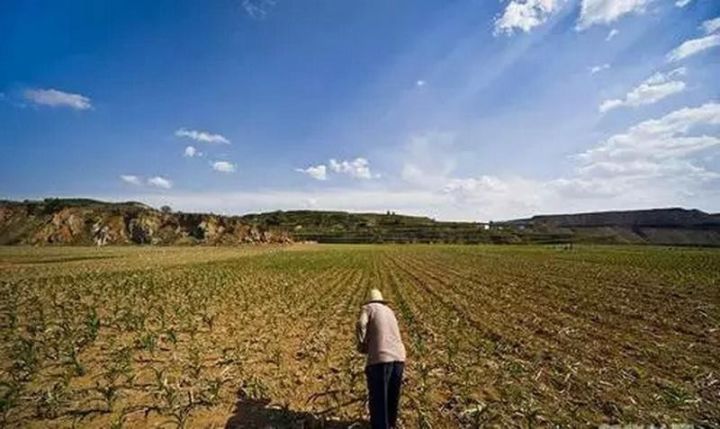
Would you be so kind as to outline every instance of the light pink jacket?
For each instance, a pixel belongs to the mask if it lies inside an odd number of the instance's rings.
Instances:
[[[358,351],[367,354],[367,365],[399,361],[404,362],[406,358],[406,351],[403,344],[395,314],[388,306],[380,302],[371,302],[363,306],[356,328],[358,345]]]

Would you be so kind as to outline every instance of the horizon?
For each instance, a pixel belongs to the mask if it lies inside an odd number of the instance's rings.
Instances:
[[[277,212],[303,212],[326,213],[345,213],[355,215],[385,215],[389,213],[399,216],[426,218],[437,222],[480,223],[499,223],[524,220],[539,217],[614,213],[680,210],[687,211],[696,211],[713,216],[720,215],[720,213],[708,212],[695,207],[668,206],[664,207],[653,207],[625,210],[605,210],[590,212],[569,212],[535,213],[523,218],[516,218],[481,220],[441,220],[424,214],[411,214],[387,210],[383,212],[377,211],[329,210],[318,208],[300,208],[280,209],[268,211],[235,213],[186,211],[168,206],[172,213],[197,214],[207,214],[220,216],[239,217],[267,214]],[[42,199],[9,200],[0,198],[0,203],[5,202],[22,204],[43,203],[49,200],[85,200],[89,202],[105,204],[138,204],[160,211],[163,206],[154,206],[141,201],[133,200],[120,200],[116,201],[106,200],[99,200],[83,197],[47,197]]]
[[[282,210],[318,210],[375,213],[394,212],[446,221],[515,220],[540,215],[689,207],[713,214],[720,212],[720,5],[714,0],[512,0],[499,2],[406,0],[391,4],[377,0],[359,3],[324,1],[311,4],[278,0],[227,0],[210,5],[187,1],[170,2],[74,2],[60,5],[8,0],[0,8],[0,141],[5,155],[0,159],[0,198],[14,200],[75,197],[111,201],[136,201],[155,207],[169,205],[173,210],[237,215]]]

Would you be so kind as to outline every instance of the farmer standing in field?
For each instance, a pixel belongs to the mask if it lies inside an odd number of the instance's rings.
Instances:
[[[369,301],[363,306],[357,325],[358,350],[367,356],[365,372],[368,386],[371,427],[375,429],[384,429],[395,428],[398,414],[398,409],[406,352],[401,337],[395,313],[388,307],[379,289],[371,289]]]

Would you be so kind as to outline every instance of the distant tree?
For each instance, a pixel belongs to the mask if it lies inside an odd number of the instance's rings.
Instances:
[[[167,205],[163,205],[160,209],[162,213],[168,214],[173,212],[172,211],[171,207]]]

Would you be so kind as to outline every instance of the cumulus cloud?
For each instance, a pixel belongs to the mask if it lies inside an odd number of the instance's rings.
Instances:
[[[720,29],[720,17],[716,17],[718,18],[710,19],[705,21],[701,24],[701,28],[704,32],[704,33],[709,35],[710,34],[714,33]]]
[[[138,186],[142,185],[142,181],[141,180],[138,176],[132,175],[121,175],[120,178],[123,182],[134,185]]]
[[[606,100],[600,104],[599,108],[600,112],[604,113],[610,110],[624,106],[635,107],[655,103],[671,95],[681,92],[685,89],[686,85],[683,81],[675,79],[686,74],[686,69],[682,67],[665,73],[656,73],[626,94],[625,99],[614,99]]]
[[[528,32],[532,29],[546,22],[550,17],[554,13],[560,8],[560,5],[563,0],[511,0],[507,5],[501,16],[495,19],[494,26],[494,34],[512,34],[516,31]]]
[[[327,167],[322,164],[315,166],[311,166],[307,168],[303,169],[298,168],[295,171],[306,174],[314,179],[318,180],[323,181],[327,180]]]
[[[183,193],[167,192],[138,196],[127,194],[122,196],[123,200],[141,199],[156,206],[167,204],[185,211],[222,211],[235,213],[313,207],[325,209],[384,212],[388,210],[411,214],[428,215],[444,219],[498,220],[540,213],[642,208],[678,205],[716,204],[720,180],[715,161],[720,153],[720,103],[712,102],[703,105],[679,109],[658,118],[642,121],[619,132],[602,139],[569,159],[571,169],[548,179],[495,175],[490,172],[456,173],[453,159],[459,152],[453,142],[453,134],[432,132],[413,136],[403,149],[403,177],[409,179],[401,185],[386,186],[381,182],[373,182],[374,186],[350,187],[323,187],[317,190],[264,190]],[[327,175],[339,174],[325,166]]]
[[[668,62],[675,62],[720,45],[720,34],[714,34],[699,38],[687,40],[667,54],[666,58]]]
[[[171,181],[167,179],[160,176],[154,176],[156,177],[152,177],[147,180],[147,184],[150,186],[159,188],[164,189],[171,189],[173,185]]]
[[[643,121],[598,143],[585,151],[573,156],[574,168],[566,174],[545,180],[517,177],[503,177],[485,174],[461,177],[451,174],[437,174],[438,168],[413,166],[404,171],[410,177],[434,176],[435,180],[423,183],[423,188],[449,197],[448,210],[456,209],[466,214],[476,210],[480,218],[491,219],[505,218],[542,212],[562,212],[606,209],[610,207],[631,208],[687,203],[691,204],[711,189],[714,183],[720,183],[720,174],[704,165],[706,158],[713,155],[707,151],[720,149],[720,138],[716,132],[720,122],[720,103],[708,103],[698,107],[680,109],[657,119]]]
[[[619,35],[619,30],[618,30],[614,28],[609,31],[607,36],[606,36],[605,40],[608,41],[612,40],[618,33]]]
[[[371,172],[368,159],[360,157],[351,160],[345,160],[339,161],[335,159],[330,159],[328,165],[322,164],[305,168],[298,168],[294,171],[305,174],[317,180],[324,181],[328,179],[328,172],[346,175],[358,179],[369,179],[381,177]]]
[[[519,194],[527,197],[526,202],[534,208],[543,211],[572,204],[590,209],[604,208],[613,203],[623,206],[645,202],[650,205],[675,204],[685,196],[697,192],[705,184],[720,180],[720,174],[702,165],[706,151],[720,148],[720,138],[717,133],[704,134],[720,125],[720,104],[712,102],[699,106],[679,109],[657,119],[646,120],[631,127],[624,132],[613,135],[590,148],[572,157],[575,167],[571,174],[544,181],[521,178],[501,178],[487,175],[474,178],[448,178],[443,191],[457,196],[464,201],[486,202],[511,207],[520,203],[513,199]]]
[[[693,130],[704,127],[720,125],[720,103],[708,103],[698,107],[680,109],[658,119],[644,121],[630,128],[627,132],[615,135],[577,156],[580,164],[577,170],[581,176],[602,177],[616,180],[633,176],[640,176],[646,178],[664,175],[679,178],[693,177],[699,179],[707,179],[717,177],[716,173],[711,172],[693,163],[690,157],[707,148],[720,146],[720,137],[704,135],[689,135]]]
[[[212,163],[212,166],[213,170],[224,173],[232,173],[236,171],[236,165],[232,163],[225,161],[216,161]]]
[[[213,143],[230,144],[230,140],[221,134],[217,134],[204,131],[192,130],[181,128],[175,131],[175,136],[182,138],[188,138],[197,141],[205,143]]]
[[[596,24],[609,24],[630,13],[640,13],[644,12],[647,5],[654,0],[582,0],[580,15],[577,26],[581,30]]]
[[[171,181],[167,179],[160,176],[157,176],[149,178],[145,181],[142,177],[134,175],[121,175],[120,178],[123,182],[136,186],[140,187],[145,185],[158,188],[165,189],[171,189],[173,185]]]
[[[348,175],[351,177],[359,179],[370,179],[374,177],[370,170],[369,163],[367,159],[360,157],[349,161],[344,160],[342,161],[338,161],[334,159],[329,159],[329,167],[333,172]]]
[[[202,156],[202,153],[197,150],[194,146],[187,146],[184,150],[183,156],[191,158],[194,157],[198,157]]]
[[[678,0],[675,2],[675,6],[681,8],[687,6],[693,0]]]
[[[93,108],[89,97],[78,94],[70,93],[54,89],[29,89],[24,91],[23,95],[26,100],[35,104],[53,107],[66,107],[77,110],[85,110]]]
[[[604,64],[590,67],[589,72],[593,75],[602,71],[610,68],[610,65],[606,63]]]

